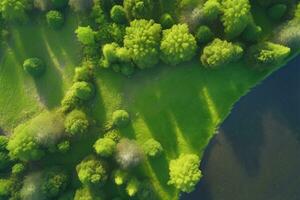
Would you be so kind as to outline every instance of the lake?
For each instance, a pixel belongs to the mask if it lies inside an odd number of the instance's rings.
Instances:
[[[204,176],[193,193],[186,195],[182,195],[182,200],[300,200],[300,56],[292,61],[287,65],[269,77],[236,104],[231,114],[225,121],[220,128],[219,133],[211,142],[206,151],[201,166]]]

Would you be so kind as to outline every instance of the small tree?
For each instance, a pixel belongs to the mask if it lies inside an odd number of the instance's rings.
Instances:
[[[89,100],[93,98],[95,94],[95,89],[93,85],[89,83],[84,81],[79,81],[81,82],[75,82],[72,86],[70,90],[73,91],[74,91],[74,95],[78,98],[85,101]]]
[[[65,128],[66,132],[74,136],[75,135],[82,134],[86,133],[89,127],[89,122],[85,113],[79,110],[74,110],[68,114],[65,120]]]
[[[110,12],[111,19],[115,22],[121,24],[126,24],[127,22],[127,18],[125,9],[121,6],[120,5],[117,5],[113,6]]]
[[[128,173],[124,171],[120,170],[116,170],[114,173],[114,180],[115,184],[119,186],[122,185],[127,181],[128,177]]]
[[[15,175],[22,175],[24,173],[25,169],[26,169],[24,164],[22,163],[15,163],[17,164],[13,165],[12,170],[12,174]]]
[[[112,121],[113,125],[116,125],[114,126],[121,128],[119,127],[124,127],[129,124],[130,121],[130,117],[127,111],[123,110],[118,110],[114,112],[113,112],[112,117]]]
[[[116,142],[109,138],[101,138],[97,140],[93,147],[94,147],[95,150],[97,154],[101,156],[106,157],[112,156],[113,152],[114,153],[116,146]]]
[[[45,65],[41,59],[37,58],[28,58],[30,59],[26,59],[23,64],[23,69],[31,75],[35,77],[39,77],[40,76],[44,73],[46,68],[45,69]]]
[[[79,42],[80,42],[84,45],[91,45],[95,44],[95,33],[90,26],[84,27],[79,26],[76,30],[75,33],[77,34],[77,38]]]
[[[160,19],[160,23],[163,29],[167,29],[171,28],[174,24],[175,23],[173,17],[168,13],[166,13],[162,15]]]
[[[143,147],[145,154],[149,156],[149,157],[153,157],[157,156],[162,153],[163,149],[160,143],[157,141],[153,139],[150,139],[146,141],[143,145]]]
[[[222,12],[221,5],[218,0],[207,0],[204,5],[203,8],[203,15],[205,20],[210,21],[216,20]]]
[[[136,195],[139,189],[140,182],[135,178],[131,178],[128,183],[126,187],[126,191],[129,196],[132,197]]]
[[[26,20],[27,18],[25,11],[26,7],[23,0],[1,0],[0,5],[0,12],[5,20],[15,21],[22,22]]]
[[[49,26],[54,29],[58,29],[62,27],[64,23],[64,18],[61,12],[53,10],[52,10],[48,12],[46,16],[46,19]]]
[[[197,30],[195,35],[196,39],[199,44],[206,44],[212,41],[214,37],[214,34],[208,26],[202,25],[204,26],[200,26]]]

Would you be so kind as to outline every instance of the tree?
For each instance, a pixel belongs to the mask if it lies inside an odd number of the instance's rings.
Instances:
[[[77,174],[79,179],[82,183],[83,184],[98,184],[96,185],[102,184],[107,180],[108,176],[103,162],[99,160],[92,156],[88,156],[90,157],[87,157],[79,163],[76,167]]]
[[[221,19],[223,23],[225,30],[224,29],[227,38],[230,39],[234,38],[240,35],[245,29],[250,21],[250,15],[251,17],[250,9],[250,5],[249,0],[224,0],[223,2],[222,0],[223,14],[221,18]]]
[[[15,175],[22,175],[24,173],[25,169],[25,165],[22,163],[15,163],[17,164],[13,165],[12,170],[12,174]]]
[[[45,69],[45,65],[41,59],[37,58],[29,58],[25,60],[23,64],[23,69],[31,75],[35,77],[39,77],[40,76],[44,73],[46,68]]]
[[[248,25],[244,31],[242,35],[243,39],[248,42],[254,42],[258,41],[261,37],[262,33],[262,28],[260,26],[256,25],[253,18],[252,18],[250,23]]]
[[[130,117],[127,111],[123,110],[115,110],[117,111],[113,112],[112,117],[112,121],[113,125],[116,125],[114,126],[121,128],[119,127],[124,127],[129,124],[130,121]]]
[[[189,32],[188,26],[185,24],[177,24],[179,25],[175,25],[170,29],[164,30],[163,32],[163,36],[160,47],[161,53],[161,59],[166,63],[172,65],[176,65],[182,62],[188,61],[193,58],[196,52],[197,45],[194,36],[190,33]]]
[[[64,18],[61,12],[53,10],[52,10],[48,12],[46,16],[46,19],[49,26],[54,29],[58,29],[62,27],[64,23]]]
[[[127,180],[128,176],[128,173],[122,170],[116,170],[114,173],[114,180],[115,184],[119,186],[124,184]]]
[[[203,16],[205,20],[210,21],[216,20],[222,12],[222,8],[221,5],[218,0],[208,0],[204,3],[203,10]]]
[[[124,38],[124,45],[129,51],[132,59],[135,64],[141,69],[149,68],[154,66],[158,63],[159,59],[159,45],[161,37],[160,35],[161,31],[161,25],[157,24],[152,20],[147,21],[143,19],[141,20],[135,20],[130,23],[130,27],[126,27],[126,34]]]
[[[75,135],[82,134],[86,133],[89,127],[89,122],[85,113],[79,110],[74,110],[68,114],[65,120],[65,128],[66,132],[74,136]]]
[[[201,26],[197,29],[197,30],[195,34],[195,37],[198,43],[201,44],[206,44],[212,41],[215,35],[214,34],[208,26],[203,25]]]
[[[8,198],[10,195],[13,182],[9,179],[0,179],[0,199],[8,199]]]
[[[116,6],[113,6],[110,12],[110,16],[112,20],[116,23],[122,24],[126,24],[127,23],[127,19],[126,12],[124,8],[125,7],[123,7],[119,5],[114,5]]]
[[[124,139],[123,139],[117,144],[116,151],[116,160],[120,166],[124,169],[132,168],[136,166],[141,163],[143,159],[143,155],[142,151],[138,145],[134,140]]]
[[[0,135],[0,151],[5,151],[6,149],[6,148],[8,141],[8,137],[3,135]]]
[[[104,134],[104,138],[107,138],[111,139],[117,143],[120,141],[121,137],[121,135],[119,131],[114,129],[115,130],[111,130],[109,131]]]
[[[70,142],[66,140],[67,141],[64,141],[58,144],[57,147],[58,151],[62,153],[65,153],[69,151],[70,149]]]
[[[0,12],[5,20],[23,22],[27,17],[25,11],[26,7],[23,1],[24,0],[1,0],[0,5]]]
[[[74,200],[102,200],[101,196],[100,196],[93,191],[90,187],[86,186],[85,186],[82,188],[77,189],[74,197]]]
[[[75,74],[73,80],[74,82],[78,82],[83,81],[88,82],[92,80],[93,74],[92,70],[87,66],[83,66],[81,67],[76,67],[75,70]]]
[[[207,45],[203,50],[203,52],[200,59],[204,67],[211,68],[215,68],[228,63],[236,61],[242,57],[243,53],[243,49],[239,46],[225,40],[221,40],[217,38],[213,41],[213,42]]]
[[[89,100],[93,98],[95,94],[95,89],[93,85],[89,83],[84,81],[79,81],[81,82],[75,82],[72,86],[70,90],[73,91],[74,91],[74,95],[78,98],[85,101]]]
[[[139,189],[139,186],[140,182],[135,178],[131,178],[128,182],[127,187],[126,185],[126,190],[127,194],[131,197],[135,196]]]
[[[268,9],[268,15],[271,19],[276,20],[278,20],[282,18],[286,12],[287,10],[287,5],[285,4],[276,4],[274,5]]]
[[[200,164],[200,160],[198,156],[194,154],[181,154],[179,158],[170,161],[169,166],[169,172],[170,178],[168,184],[173,185],[178,189],[183,192],[187,192],[188,193],[194,190],[195,185],[197,184],[201,177],[201,172],[199,169]]]
[[[78,41],[85,45],[91,45],[95,44],[95,33],[90,26],[84,27],[79,26],[76,30],[75,32],[77,35],[77,37]]]
[[[174,24],[175,22],[173,18],[169,13],[166,13],[162,15],[160,19],[160,23],[163,29],[167,29],[171,28]]]
[[[123,4],[126,11],[127,15],[130,20],[137,19],[152,19],[154,10],[155,0],[124,0]]]
[[[95,142],[94,146],[93,146],[97,154],[101,156],[106,157],[112,156],[113,152],[114,153],[116,146],[116,142],[109,138],[100,138]]]
[[[111,64],[118,61],[118,57],[116,52],[119,47],[120,46],[116,43],[111,43],[109,44],[105,44],[102,49],[103,55],[105,60],[106,60]]]
[[[84,12],[90,9],[93,5],[93,0],[69,0],[69,5],[71,8],[72,9],[76,12]]]
[[[162,153],[163,149],[160,143],[157,141],[153,139],[148,139],[143,145],[143,147],[145,154],[149,156],[149,157],[153,157],[157,156]]]
[[[75,108],[80,106],[83,102],[83,100],[78,98],[75,93],[75,90],[71,89],[73,88],[70,88],[65,95],[61,102],[61,107],[63,112],[68,112],[74,109]]]

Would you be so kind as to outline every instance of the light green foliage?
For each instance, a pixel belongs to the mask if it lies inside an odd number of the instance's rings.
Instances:
[[[157,141],[153,139],[150,139],[146,141],[143,145],[143,147],[145,154],[149,156],[149,157],[153,157],[157,156],[162,153],[163,149],[160,143]]]
[[[77,36],[78,41],[85,45],[91,45],[95,44],[95,33],[91,27],[90,26],[84,27],[79,26],[76,30],[75,32]]]
[[[93,3],[93,0],[69,0],[69,6],[76,12],[84,12],[88,10],[92,7]]]
[[[174,24],[175,22],[173,18],[169,13],[166,13],[162,15],[160,19],[160,23],[163,29],[167,29],[171,28]]]
[[[90,67],[84,66],[80,67],[75,68],[75,72],[73,80],[75,82],[85,81],[87,82],[91,81],[92,77],[93,77],[92,72],[92,70],[88,68]]]
[[[94,146],[93,146],[97,154],[101,156],[106,157],[112,156],[115,150],[116,146],[116,142],[109,138],[100,138],[95,142]]]
[[[78,175],[79,180],[84,184],[96,184],[98,185],[103,183],[108,179],[106,170],[102,161],[96,159],[95,157],[90,156],[81,161],[81,163],[76,166],[76,170]]]
[[[203,10],[203,18],[204,16],[205,20],[210,21],[216,20],[222,12],[221,7],[221,5],[219,1],[217,0],[208,0],[204,3]]]
[[[64,23],[64,18],[61,12],[54,10],[49,11],[46,15],[46,19],[49,26],[54,29],[58,29],[62,27]]]
[[[278,20],[282,18],[286,12],[287,10],[287,5],[285,4],[276,4],[274,5],[268,9],[268,15],[271,19],[276,20]]]
[[[142,162],[143,160],[143,153],[141,149],[136,142],[137,141],[126,139],[121,139],[121,141],[117,144],[116,151],[116,160],[120,166],[121,168],[126,169],[132,168],[136,166]]]
[[[44,73],[46,68],[45,69],[45,65],[41,59],[37,58],[29,58],[25,60],[23,64],[23,69],[31,75],[35,77],[39,77],[40,76]]]
[[[13,165],[12,170],[12,174],[16,175],[20,175],[24,173],[25,169],[25,165],[22,163],[15,163],[17,164]]]
[[[251,17],[250,9],[250,5],[249,0],[223,0],[222,3],[223,14],[221,18],[221,19],[223,23],[225,33],[228,39],[231,39],[236,37],[240,35],[245,29],[250,21],[250,15]]]
[[[225,40],[221,40],[217,38],[213,41],[213,42],[207,45],[204,49],[200,59],[204,67],[211,68],[215,68],[225,64],[239,60],[243,54],[243,49],[239,46]]]
[[[78,98],[75,94],[75,91],[71,89],[69,89],[65,95],[61,102],[61,106],[63,112],[68,112],[82,104],[82,100]]]
[[[80,82],[75,82],[72,86],[70,90],[73,91],[74,91],[74,95],[78,98],[85,101],[89,100],[94,97],[95,93],[95,89],[93,85],[87,82],[83,81],[78,81]]]
[[[115,22],[120,24],[124,24],[127,23],[127,18],[125,9],[121,6],[120,5],[117,5],[113,6],[110,12],[111,19]]]
[[[196,52],[197,46],[196,41],[194,37],[189,31],[188,26],[185,24],[177,24],[179,25],[175,25],[170,29],[164,30],[160,48],[161,52],[161,58],[165,63],[173,65],[176,65],[182,62],[187,61],[188,61],[193,58]]]
[[[208,26],[203,25],[201,26],[197,29],[197,30],[195,34],[195,37],[198,43],[201,44],[206,44],[212,41],[215,35],[214,34]]]
[[[74,136],[77,135],[86,133],[89,127],[89,122],[85,113],[79,110],[74,110],[68,114],[66,118],[64,123],[66,132]]]
[[[128,176],[128,173],[122,170],[116,170],[114,173],[114,178],[113,176],[114,180],[114,183],[119,186],[124,184],[127,180]]]
[[[113,63],[117,61],[118,59],[117,54],[116,52],[119,47],[120,46],[116,43],[111,43],[109,44],[105,44],[102,49],[103,55],[106,61],[107,59],[108,63]]]
[[[289,56],[291,51],[290,48],[286,47],[285,46],[269,42],[264,42],[259,44],[251,46],[248,52],[248,57],[249,61],[253,64],[254,67],[270,67],[275,64],[275,65],[280,63],[288,56]]]
[[[74,200],[102,200],[102,198],[93,191],[92,190],[90,187],[86,186],[85,186],[82,188],[77,189],[74,197]]]
[[[126,187],[126,191],[129,196],[131,197],[135,196],[139,189],[139,186],[140,182],[135,178],[131,178],[128,182]]]
[[[11,188],[13,183],[11,180],[7,179],[0,179],[0,199],[8,199],[9,196],[11,192]]]
[[[153,18],[153,12],[156,12],[152,9],[154,9],[155,0],[124,0],[123,4],[126,11],[127,15],[130,20],[137,19],[149,19]]]
[[[169,167],[169,171],[170,179],[168,183],[168,184],[173,185],[178,189],[183,192],[187,192],[188,193],[194,190],[195,186],[199,181],[202,175],[201,176],[201,171],[199,170],[200,160],[198,156],[194,154],[182,154],[178,159],[172,160],[170,162]]]
[[[121,137],[121,135],[119,131],[117,130],[111,130],[109,131],[104,134],[104,138],[108,138],[111,139],[117,143],[120,141]]]
[[[1,0],[0,5],[0,11],[2,15],[2,17],[6,20],[17,21],[21,22],[27,19],[26,18],[25,8],[26,8],[23,0]]]
[[[148,20],[135,20],[130,23],[130,27],[126,27],[126,34],[124,38],[124,45],[129,51],[133,61],[140,69],[150,68],[157,64],[159,60],[159,45],[161,37],[161,25],[157,24],[152,20],[146,21]]]
[[[121,128],[119,127],[124,127],[129,124],[130,121],[130,117],[127,111],[123,110],[115,110],[117,111],[113,112],[112,117],[112,121],[113,125],[116,125],[114,126]]]
[[[58,148],[59,152],[64,153],[68,152],[70,149],[70,142],[66,140],[67,141],[64,141],[62,142],[57,145],[57,150]]]

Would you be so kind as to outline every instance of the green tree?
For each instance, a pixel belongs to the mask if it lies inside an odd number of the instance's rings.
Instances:
[[[6,20],[8,20],[22,22],[27,18],[25,11],[26,7],[23,0],[1,0],[0,5],[0,11],[2,15],[2,17]]]
[[[85,113],[79,110],[74,110],[68,114],[65,120],[65,128],[66,132],[72,135],[75,135],[82,134],[86,133],[89,127],[89,122]]]
[[[77,36],[78,41],[85,45],[91,45],[95,44],[95,33],[91,27],[90,26],[84,27],[79,26],[76,30],[75,32]]]
[[[274,5],[268,9],[268,15],[271,19],[276,20],[278,20],[282,18],[286,12],[288,7],[287,6],[286,4],[276,4]]]
[[[119,5],[114,5],[116,6],[113,6],[110,12],[110,16],[113,21],[120,24],[125,24],[127,23],[127,19],[126,12],[124,8],[125,7],[123,7]]]
[[[10,195],[13,182],[9,179],[0,179],[0,199],[9,199],[9,197]]]
[[[99,138],[95,143],[93,147],[94,147],[96,153],[101,156],[106,157],[112,156],[115,150],[116,146],[116,142],[113,140],[109,138]]]
[[[64,23],[64,18],[61,12],[54,10],[49,11],[46,15],[46,19],[49,26],[54,29],[58,29],[62,27]]]
[[[74,200],[102,200],[101,196],[95,193],[92,189],[93,188],[87,187],[89,186],[84,186],[84,187],[77,189],[74,197]]]
[[[300,20],[300,3],[298,3],[295,13],[295,18]]]
[[[114,179],[115,184],[119,186],[122,185],[127,181],[128,177],[128,173],[125,171],[121,170],[117,170],[113,173]]]
[[[211,68],[215,68],[225,64],[239,60],[243,54],[243,49],[239,46],[225,40],[224,41],[217,38],[213,41],[213,42],[207,45],[203,50],[203,52],[200,58],[202,63],[204,67]]]
[[[24,173],[25,169],[26,169],[24,164],[22,163],[15,163],[17,164],[13,165],[12,170],[12,174],[15,175],[20,175]]]
[[[197,29],[197,30],[195,34],[195,37],[198,43],[201,44],[206,44],[212,41],[213,40],[215,35],[214,34],[208,26],[203,25],[201,26]]]
[[[149,156],[149,157],[153,157],[157,156],[162,153],[163,149],[160,143],[157,141],[153,139],[148,139],[143,145],[143,147],[145,154]]]
[[[129,124],[130,121],[130,117],[127,111],[123,110],[115,110],[117,111],[113,112],[112,117],[112,121],[113,125],[116,125],[114,126],[121,128],[119,127],[124,127]]]
[[[150,68],[157,64],[159,60],[159,47],[161,36],[160,37],[161,31],[161,25],[157,24],[152,20],[148,21],[143,19],[141,20],[135,20],[130,23],[130,27],[126,27],[126,34],[124,38],[124,45],[129,51],[133,61],[140,69]]]
[[[40,76],[44,73],[46,68],[45,69],[45,65],[41,59],[37,58],[29,58],[25,60],[23,64],[23,69],[31,75],[35,77],[39,77]]]
[[[202,175],[201,176],[201,171],[199,170],[200,160],[198,156],[194,154],[181,154],[179,158],[170,161],[169,167],[169,171],[170,179],[168,183],[168,184],[173,185],[178,189],[183,192],[187,192],[188,193],[194,190],[195,186],[199,181]]]
[[[173,18],[169,13],[166,13],[162,15],[160,19],[160,23],[163,29],[167,29],[171,28],[174,24],[175,22]]]
[[[154,10],[155,0],[124,0],[123,4],[126,11],[127,15],[130,20],[137,19],[152,19]]]
[[[126,191],[129,196],[132,197],[136,195],[139,189],[140,182],[135,178],[131,178],[128,182],[126,187]]]
[[[203,16],[205,20],[210,21],[216,20],[222,12],[222,8],[220,2],[217,0],[207,0],[204,5],[203,8]]]
[[[164,30],[163,32],[163,36],[160,47],[161,53],[161,58],[165,63],[173,65],[177,65],[178,64],[185,61],[188,61],[193,58],[196,52],[197,46],[196,41],[194,37],[189,31],[188,26],[185,24],[177,24],[179,25],[175,25],[170,29]]]
[[[84,81],[79,81],[81,82],[75,82],[72,86],[70,90],[73,91],[74,91],[74,95],[78,98],[85,101],[89,100],[93,98],[95,94],[95,89],[93,85],[89,83]]]

